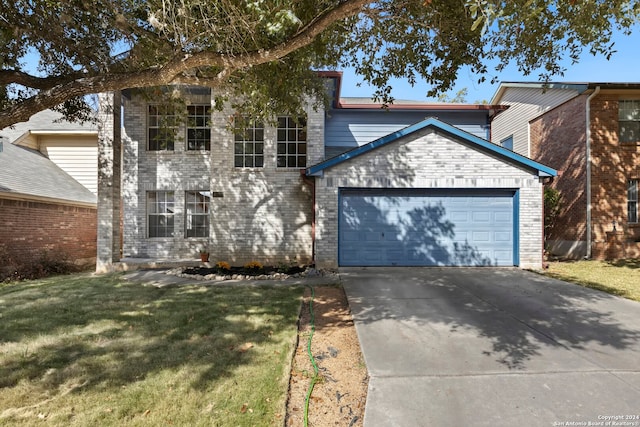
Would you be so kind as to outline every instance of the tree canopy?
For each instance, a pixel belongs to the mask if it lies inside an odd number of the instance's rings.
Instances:
[[[73,120],[87,118],[90,111],[85,100],[88,94],[132,88],[144,88],[169,84],[189,84],[210,86],[218,100],[239,99],[237,107],[257,116],[298,110],[305,95],[322,98],[325,89],[315,70],[353,67],[363,80],[377,88],[373,97],[384,103],[392,102],[389,79],[402,77],[412,83],[422,78],[431,86],[430,97],[452,88],[461,67],[468,66],[483,79],[495,76],[508,62],[515,62],[524,75],[542,68],[542,80],[563,73],[562,61],[569,58],[575,61],[584,50],[609,57],[615,50],[610,40],[614,30],[630,31],[639,19],[640,0],[216,0],[16,0],[0,5],[0,41],[5,47],[0,53],[0,128],[25,120],[40,110],[54,107]],[[37,70],[28,69],[27,56],[38,58]],[[487,70],[487,60],[499,60],[497,70]]]

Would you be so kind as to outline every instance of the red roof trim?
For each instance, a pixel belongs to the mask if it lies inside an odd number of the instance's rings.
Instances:
[[[337,108],[346,109],[379,109],[402,110],[458,110],[505,110],[509,107],[505,105],[473,104],[453,104],[445,103],[423,104],[388,104],[386,107],[381,104],[351,104],[339,102]]]
[[[398,110],[421,110],[444,111],[452,110],[457,111],[463,110],[472,111],[484,110],[493,111],[496,113],[507,109],[508,105],[471,104],[437,103],[427,104],[423,103],[411,104],[413,103],[393,104],[389,104],[385,107],[383,104],[375,103],[357,104],[343,103],[340,96],[343,73],[342,71],[318,71],[318,76],[326,78],[332,78],[336,81],[334,105],[335,109],[359,109],[372,110],[381,109]]]

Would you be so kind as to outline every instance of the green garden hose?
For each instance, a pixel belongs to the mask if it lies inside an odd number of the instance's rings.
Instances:
[[[309,304],[310,317],[311,333],[308,340],[307,349],[308,354],[312,365],[314,369],[314,373],[311,379],[310,385],[307,393],[305,398],[304,419],[304,426],[307,427],[308,425],[308,414],[310,397],[318,377],[318,368],[315,362],[314,358],[312,354],[311,347],[312,340],[315,329],[315,319],[313,309],[313,300],[315,295],[313,287],[307,286],[311,292],[311,298]]]

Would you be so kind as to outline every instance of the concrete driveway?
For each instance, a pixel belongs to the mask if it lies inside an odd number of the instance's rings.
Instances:
[[[517,269],[463,268],[343,268],[340,273],[347,294],[370,377],[364,427],[415,426],[501,426],[640,425],[640,303],[630,301]]]

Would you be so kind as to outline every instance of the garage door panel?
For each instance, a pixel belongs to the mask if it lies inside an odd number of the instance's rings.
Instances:
[[[488,191],[467,191],[466,195],[454,190],[448,193],[416,190],[342,190],[340,198],[339,265],[514,265],[513,193],[500,190]]]
[[[451,220],[457,223],[462,223],[469,222],[469,212],[466,211],[452,210],[449,216]]]
[[[355,242],[359,241],[360,237],[360,233],[354,230],[355,231],[344,231],[342,235],[344,241],[347,242]]]
[[[372,262],[380,262],[383,260],[383,256],[380,249],[378,248],[364,248],[363,252],[364,258],[365,261]]]
[[[472,214],[473,222],[475,223],[482,222],[489,223],[492,219],[492,213],[488,211],[485,212],[481,211],[473,211]]]
[[[379,232],[370,231],[365,233],[365,241],[368,242],[376,242],[381,240],[381,233]]]
[[[497,242],[503,243],[507,243],[512,241],[512,238],[511,233],[505,232],[495,232],[494,235],[494,241]]]
[[[472,235],[471,243],[480,245],[481,244],[486,243],[491,241],[490,236],[491,238],[491,234],[490,230],[485,232],[473,232]]]
[[[386,251],[386,258],[392,263],[401,263],[404,258],[405,258],[405,254],[403,250],[391,249]]]

